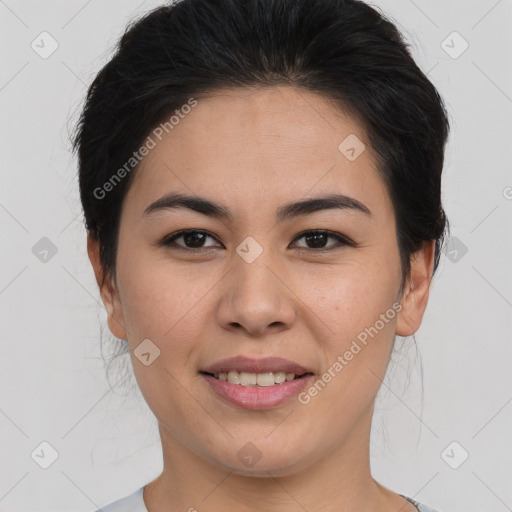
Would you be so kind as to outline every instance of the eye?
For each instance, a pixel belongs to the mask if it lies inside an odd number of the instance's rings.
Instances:
[[[301,239],[305,240],[307,246],[297,246],[301,250],[305,250],[309,252],[326,252],[344,246],[356,247],[355,243],[341,234],[325,230],[309,230],[302,233],[295,238],[294,242]],[[204,245],[205,241],[209,238],[216,241],[217,239],[204,230],[190,229],[177,232],[167,236],[156,245],[162,246],[168,246],[189,252],[203,252],[217,245],[212,245],[208,246]],[[327,239],[335,239],[338,243],[326,245]],[[176,243],[182,238],[183,243]]]
[[[210,238],[215,239],[213,236],[202,230],[190,229],[188,230],[183,230],[170,235],[166,237],[157,244],[161,246],[170,246],[175,245],[179,249],[191,252],[202,252],[212,246],[204,246],[205,239]],[[183,238],[184,244],[176,244],[176,240],[178,240]]]
[[[326,230],[309,230],[300,234],[294,241],[304,239],[308,245],[312,243],[313,247],[299,247],[299,249],[305,249],[311,252],[326,252],[340,247],[340,246],[346,246],[355,247],[355,243],[346,237],[340,234]],[[331,244],[330,246],[326,246],[325,244],[329,238],[337,240],[338,244]]]

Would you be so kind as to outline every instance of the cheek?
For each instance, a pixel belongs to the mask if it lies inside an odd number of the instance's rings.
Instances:
[[[346,413],[356,414],[371,404],[385,374],[393,346],[396,328],[396,320],[400,305],[397,301],[397,296],[401,275],[398,250],[390,247],[388,252],[381,251],[367,254],[366,258],[356,259],[334,271],[326,271],[324,275],[316,275],[316,291],[312,299],[316,306],[315,312],[320,321],[316,321],[316,338],[322,349],[322,369],[328,384],[323,392],[325,400],[319,400],[315,405],[329,415],[329,404],[336,404],[340,407],[336,410]]]
[[[200,270],[194,265],[184,266],[171,265],[168,261],[131,252],[118,261],[118,278],[122,296],[122,311],[128,335],[128,341],[132,350],[143,340],[148,338],[156,344],[165,356],[170,351],[173,358],[165,357],[170,362],[175,361],[182,365],[182,361],[193,349],[207,315],[205,308],[208,291],[213,289],[218,278],[217,273]]]
[[[392,307],[396,300],[401,277],[398,257],[375,255],[376,257],[360,259],[355,257],[350,261],[346,260],[342,265],[316,269],[308,272],[308,279],[301,278],[302,282],[300,294],[324,323],[325,331],[334,339],[344,340],[356,336],[361,330],[374,324],[379,317]]]
[[[381,276],[367,267],[358,269],[354,267],[350,273],[341,273],[325,281],[325,290],[320,286],[312,299],[317,302],[313,332],[317,344],[316,355],[322,358],[321,376],[302,396],[302,403],[308,402],[315,412],[315,416],[332,418],[332,431],[339,432],[349,429],[352,422],[371,407],[386,372],[394,340],[397,311],[400,307],[395,301],[399,272],[395,274],[393,278]]]
[[[122,311],[126,326],[134,373],[142,394],[151,410],[168,425],[174,425],[177,421],[171,417],[189,417],[189,423],[195,422],[195,418],[202,418],[200,407],[196,409],[189,390],[190,377],[197,370],[192,367],[196,359],[194,355],[200,348],[198,341],[204,329],[203,323],[207,317],[204,296],[215,283],[215,277],[210,273],[196,272],[184,272],[176,267],[153,260],[148,261],[132,252],[131,256],[126,256],[118,263],[118,278],[122,296]],[[158,349],[158,356],[147,366],[137,358],[137,347],[148,338]]]

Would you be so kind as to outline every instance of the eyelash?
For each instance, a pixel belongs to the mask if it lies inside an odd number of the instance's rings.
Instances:
[[[302,251],[318,253],[325,253],[334,250],[339,249],[344,246],[357,247],[355,243],[346,237],[332,231],[326,230],[312,229],[314,230],[307,230],[301,233],[293,240],[294,242],[308,235],[328,235],[328,237],[337,239],[340,245],[335,245],[330,248],[317,249],[304,247],[300,247],[298,251]],[[198,229],[188,229],[186,230],[182,230],[167,236],[156,244],[159,246],[165,246],[191,253],[202,253],[209,252],[213,247],[190,248],[181,246],[170,247],[174,242],[185,235],[199,233],[215,239],[219,243],[216,237],[215,237],[206,231]]]

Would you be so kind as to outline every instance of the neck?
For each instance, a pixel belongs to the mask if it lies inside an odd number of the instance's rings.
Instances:
[[[354,426],[350,435],[341,445],[325,454],[318,454],[302,463],[302,467],[288,468],[279,472],[270,469],[261,471],[257,476],[241,474],[222,466],[214,460],[208,461],[192,452],[180,442],[163,426],[159,426],[164,458],[164,469],[158,478],[146,486],[144,500],[149,512],[207,510],[211,512],[234,510],[241,512],[295,512],[302,509],[311,512],[331,510],[339,512],[358,510],[364,511],[387,510],[398,504],[403,512],[411,510],[404,499],[375,482],[371,475],[369,460],[369,447],[372,410]]]

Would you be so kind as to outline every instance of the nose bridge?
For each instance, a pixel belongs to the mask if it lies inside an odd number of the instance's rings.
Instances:
[[[274,272],[270,270],[275,264],[275,256],[269,246],[268,239],[265,248],[252,237],[247,237],[236,249],[237,254],[234,258],[235,264],[235,270],[234,275],[235,279],[234,288],[238,302],[243,301],[246,308],[249,308],[255,312],[259,309],[263,311],[267,309],[271,310],[271,303],[277,306],[277,296],[283,291],[278,289]]]
[[[234,272],[236,276],[236,284],[239,291],[257,293],[264,293],[269,299],[273,295],[272,290],[274,287],[276,278],[274,274],[271,270],[276,264],[276,259],[274,254],[272,254],[272,249],[267,246],[265,249],[251,237],[240,244],[236,250],[237,254],[234,258],[235,267]]]
[[[266,246],[252,237],[248,237],[239,244],[233,257],[233,269],[227,276],[226,286],[219,314],[219,320],[225,328],[231,328],[235,325],[243,327],[252,334],[260,333],[270,326],[286,326],[293,321],[294,309],[286,288],[279,278],[279,267],[276,256],[268,245],[270,237],[266,237]]]

